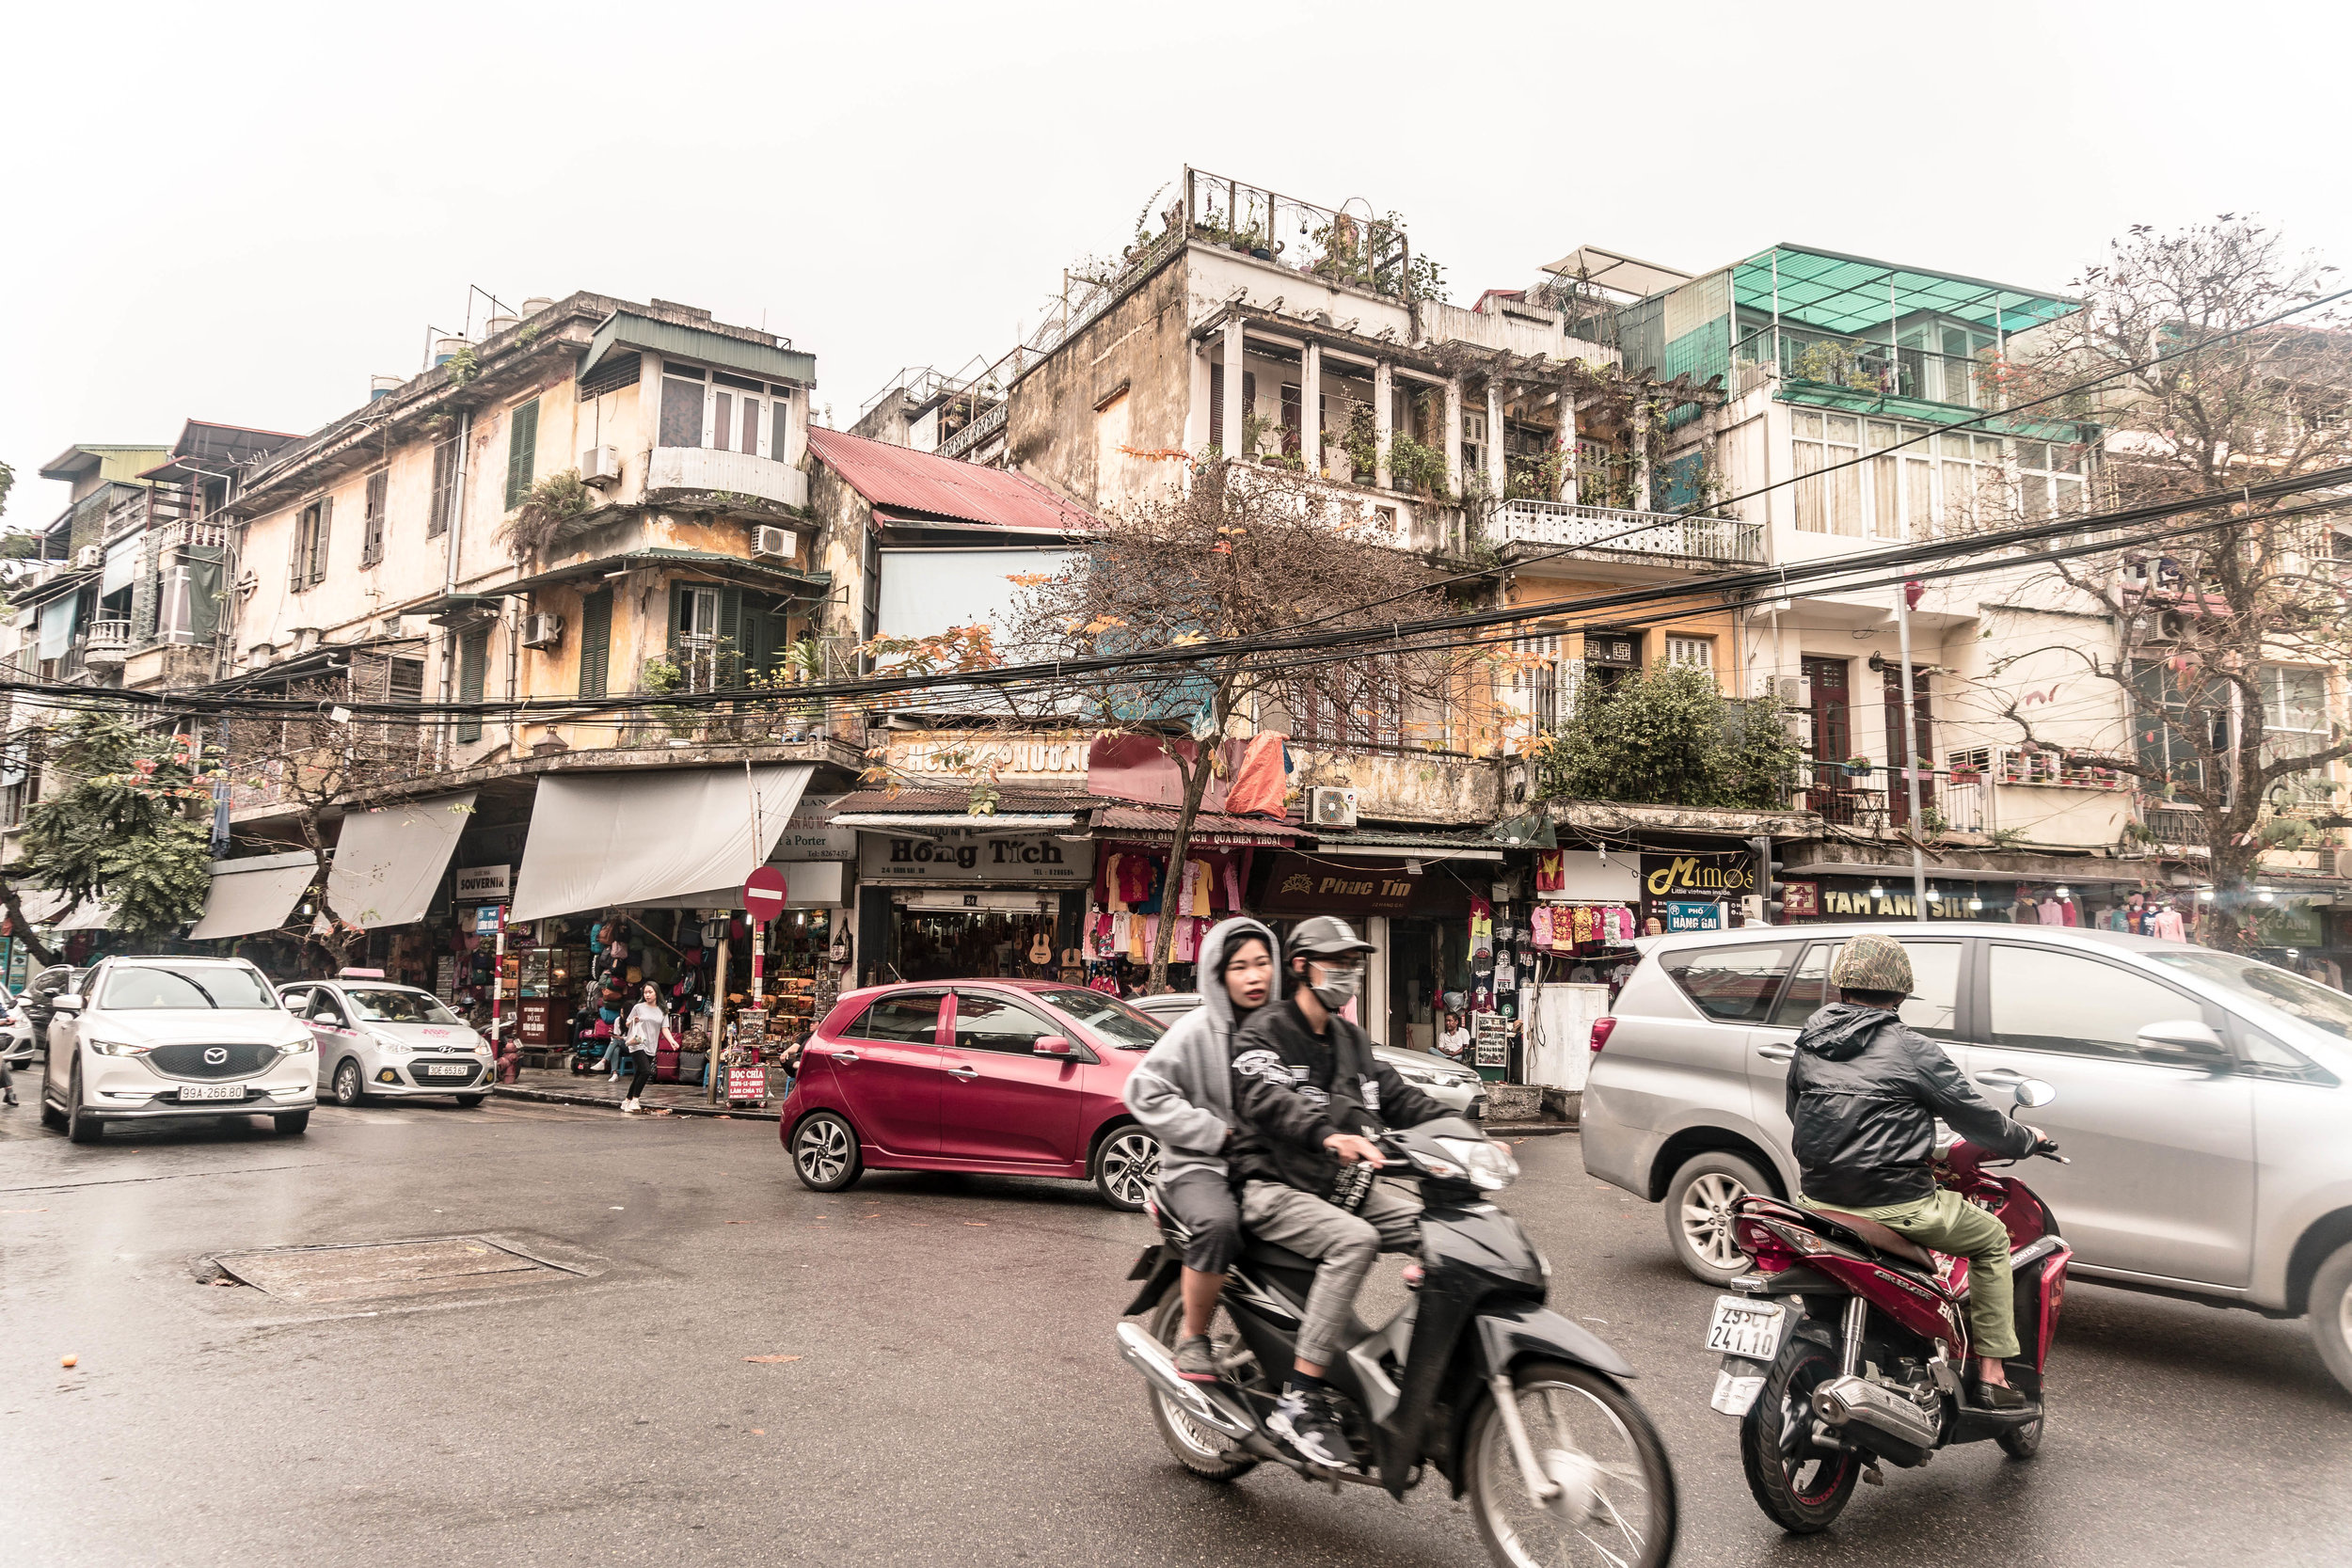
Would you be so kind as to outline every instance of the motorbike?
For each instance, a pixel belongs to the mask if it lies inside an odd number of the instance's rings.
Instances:
[[[1975,1357],[1967,1314],[1969,1260],[1933,1254],[1870,1219],[1750,1194],[1734,1203],[1733,1236],[1756,1271],[1730,1281],[1733,1293],[1718,1297],[1707,1335],[1707,1347],[1723,1353],[1710,1406],[1741,1420],[1740,1449],[1748,1486],[1764,1513],[1791,1534],[1824,1530],[1845,1508],[1858,1481],[1883,1485],[1880,1462],[1916,1468],[1947,1445],[1991,1439],[2020,1461],[2037,1453],[2045,1429],[2043,1370],[2063,1300],[2070,1251],[2051,1210],[2022,1181],[1986,1169],[2009,1164],[1963,1140],[1939,1144],[1936,1181],[1995,1215],[2009,1230],[2019,1356],[2004,1361],[2006,1378],[2028,1402],[2022,1410],[1995,1411],[1970,1402],[1966,1376]],[[2021,1106],[2047,1105],[2057,1096],[2049,1084],[2025,1079],[2012,1091]],[[2065,1164],[2053,1146],[2035,1153]]]
[[[1624,1386],[1633,1369],[1594,1334],[1546,1307],[1550,1268],[1514,1219],[1486,1199],[1518,1175],[1512,1154],[1466,1120],[1449,1116],[1381,1136],[1382,1157],[1418,1181],[1422,1203],[1420,1259],[1405,1268],[1406,1303],[1378,1329],[1357,1322],[1326,1376],[1356,1462],[1342,1469],[1317,1465],[1293,1451],[1264,1426],[1289,1370],[1315,1260],[1253,1238],[1229,1275],[1210,1333],[1221,1381],[1199,1385],[1180,1377],[1171,1357],[1183,1319],[1178,1279],[1186,1237],[1179,1221],[1155,1197],[1145,1205],[1162,1234],[1129,1272],[1142,1286],[1117,1332],[1122,1357],[1145,1377],[1150,1410],[1171,1454],[1191,1473],[1228,1482],[1270,1461],[1329,1488],[1378,1487],[1399,1500],[1434,1468],[1470,1506],[1487,1553],[1502,1568],[1578,1562],[1654,1568],[1671,1560],[1677,1529],[1676,1484],[1664,1448],[1647,1416]]]

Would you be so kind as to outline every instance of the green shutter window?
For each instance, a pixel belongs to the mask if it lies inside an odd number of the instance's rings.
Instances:
[[[740,687],[743,683],[743,635],[742,593],[739,587],[725,586],[720,590],[715,684],[724,687]]]
[[[333,499],[327,496],[317,502],[317,519],[313,540],[309,582],[314,584],[323,581],[326,575]]]
[[[387,470],[379,470],[368,479],[366,488],[363,542],[360,563],[364,567],[379,564],[384,557],[386,528],[386,511],[389,475]]]
[[[315,522],[315,508],[306,507],[297,512],[290,551],[288,586],[290,594],[301,592],[309,585],[309,570]]]
[[[461,703],[478,703],[484,699],[490,629],[485,626],[465,631],[460,641],[458,698]],[[480,741],[485,725],[479,714],[460,716],[455,726],[455,738],[460,742]]]
[[[504,507],[510,511],[519,507],[528,497],[533,482],[539,404],[536,399],[516,408],[510,417],[510,436]]]
[[[583,697],[602,697],[607,693],[613,594],[608,587],[584,596],[582,605],[579,694]]]

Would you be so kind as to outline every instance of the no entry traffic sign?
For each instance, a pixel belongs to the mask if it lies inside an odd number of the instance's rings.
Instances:
[[[785,875],[773,865],[762,865],[749,876],[741,891],[746,911],[755,922],[764,923],[774,920],[783,911],[787,896],[787,886]]]

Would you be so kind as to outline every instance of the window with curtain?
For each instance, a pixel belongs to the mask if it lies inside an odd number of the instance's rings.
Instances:
[[[2282,757],[2296,757],[2325,749],[2330,742],[2330,723],[2328,711],[2326,673],[2321,669],[2274,665],[2260,670],[2265,728],[2261,755],[2265,764]],[[2282,796],[2291,802],[2322,801],[2329,797],[2326,768],[2288,776],[2273,787],[2274,799]]]
[[[1794,467],[1800,477],[1796,484],[1796,527],[1801,531],[1859,537],[1864,531],[1860,468],[1849,465],[1860,455],[1861,421],[1851,416],[1800,410],[1794,414]]]

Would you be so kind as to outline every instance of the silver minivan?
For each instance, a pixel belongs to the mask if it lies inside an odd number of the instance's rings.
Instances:
[[[2074,1275],[2284,1315],[2310,1314],[2317,1346],[2334,1376],[2352,1388],[2352,997],[2263,962],[2200,946],[2089,929],[1941,921],[1931,926],[1824,924],[1643,938],[1641,958],[1597,1037],[1583,1103],[1582,1151],[1590,1173],[1664,1207],[1669,1242],[1689,1272],[1717,1285],[1747,1270],[1729,1235],[1730,1203],[1751,1189],[1789,1196],[1798,1183],[1784,1096],[1798,1027],[1827,999],[1829,966],[1843,941],[1868,930],[1896,937],[1911,955],[1915,992],[1901,1009],[1906,1023],[1938,1040],[1985,1096],[2007,1108],[2007,1091],[2027,1077],[2056,1085],[2057,1101],[2029,1117],[2066,1149],[2072,1164],[2037,1165],[2031,1180],[2075,1250]]]

